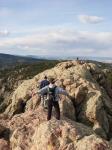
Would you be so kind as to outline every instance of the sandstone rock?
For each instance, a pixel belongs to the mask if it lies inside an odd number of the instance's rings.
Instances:
[[[33,110],[37,108],[39,105],[41,101],[41,98],[37,95],[34,96],[26,102],[25,111],[32,110],[33,108]]]
[[[75,149],[78,150],[112,150],[112,148],[109,143],[109,142],[106,141],[100,138],[95,135],[89,135],[91,136],[86,136],[80,140],[79,141],[75,146]]]
[[[11,132],[12,132],[12,135],[10,139],[10,145],[12,150],[14,149],[15,150],[15,149],[20,150],[18,149],[22,150],[20,149],[28,150],[28,149],[30,150],[31,145],[32,147],[32,143],[31,139],[35,131],[35,128],[39,126],[39,124],[43,122],[44,121],[46,121],[46,112],[42,111],[44,110],[40,108],[38,110],[34,111],[29,111],[20,115],[21,114],[14,116],[16,117],[13,117],[11,121],[8,124],[9,127]]]
[[[110,143],[104,140],[98,136],[94,134],[93,130],[90,128],[82,124],[71,120],[64,117],[59,121],[58,121],[53,117],[51,121],[46,121],[46,112],[39,108],[35,111],[25,112],[26,113],[22,114],[16,116],[10,121],[9,126],[12,132],[12,135],[10,141],[10,146],[12,150],[23,150],[21,149],[28,150],[47,150],[51,149],[56,150],[83,150],[100,150],[98,149],[107,150],[112,150],[111,141]]]
[[[22,105],[26,105],[26,103],[30,97],[30,95],[28,98],[28,94],[30,90],[31,91],[33,85],[34,88],[34,80],[27,80],[29,81],[24,81],[21,85],[21,86],[17,88],[17,89],[14,93],[12,97],[12,103],[8,106],[10,107],[6,109],[5,113],[11,116],[15,114],[17,114],[23,112],[24,112],[24,108],[21,107],[26,107]]]
[[[101,69],[98,64],[99,63],[96,64],[92,63],[88,63],[88,67],[91,73],[94,74],[101,73]]]
[[[10,150],[10,148],[8,142],[3,139],[0,139],[0,150]]]
[[[68,147],[64,149],[70,149],[73,145],[74,142],[80,140],[83,136],[87,135],[91,135],[92,133],[92,131],[88,128],[80,124],[73,122],[70,121],[68,124],[68,121],[66,119],[62,120],[63,121],[58,122],[54,119],[55,120],[50,121],[46,123],[47,122],[42,123],[36,130],[34,134],[33,139],[32,138],[33,145],[37,150],[44,150],[53,149],[60,150],[65,147],[67,146]]]
[[[75,91],[75,102],[77,106],[79,104],[86,99],[87,92],[87,88],[82,86],[81,84]]]
[[[61,109],[62,115],[67,117],[72,120],[76,120],[75,108],[74,108],[73,104],[70,100],[66,99],[63,100],[62,98],[61,102],[60,106],[61,104]]]
[[[10,106],[6,109],[5,113],[13,117],[9,123],[9,127],[12,133],[11,141],[12,149],[20,149],[22,145],[22,147],[27,150],[32,147],[32,150],[38,150],[44,148],[60,150],[64,149],[67,150],[72,149],[83,150],[103,149],[110,149],[108,142],[104,141],[104,146],[103,141],[100,137],[105,138],[111,138],[111,134],[109,135],[111,131],[112,119],[112,101],[110,94],[109,94],[111,90],[111,86],[109,86],[109,90],[101,83],[105,83],[107,86],[107,77],[108,71],[104,71],[104,67],[103,64],[92,63],[88,63],[81,65],[76,63],[76,61],[69,61],[67,62],[63,62],[59,64],[55,67],[49,70],[47,70],[35,76],[33,79],[25,81],[16,89],[11,99]],[[46,123],[46,114],[48,113],[41,109],[39,103],[39,97],[28,97],[28,93],[31,94],[31,90],[37,91],[40,82],[45,75],[55,77],[57,81],[56,82],[57,86],[59,85],[65,88],[71,96],[74,96],[75,100],[75,105],[69,100],[62,96],[60,103],[61,111],[61,116],[63,119],[65,115],[67,117],[58,125],[56,121],[51,122],[51,130],[49,128],[49,124]],[[71,122],[71,120],[76,120],[83,124],[78,124],[78,126],[76,122]],[[62,135],[56,130],[59,127],[61,129]],[[26,103],[23,110],[20,103]],[[46,139],[46,135],[49,137],[50,141]],[[18,113],[22,113],[24,114],[15,115]],[[33,136],[30,139],[29,135]],[[53,129],[53,135],[51,131]],[[85,132],[85,128],[87,129]],[[68,132],[70,129],[70,133]],[[74,145],[74,141],[76,142]],[[80,146],[85,145],[82,147]]]

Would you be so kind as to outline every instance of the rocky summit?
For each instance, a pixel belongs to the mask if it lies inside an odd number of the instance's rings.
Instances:
[[[8,101],[9,103],[0,116],[0,150],[112,150],[112,69],[111,65],[97,62],[85,62],[81,63],[74,61],[69,61],[65,62],[62,62],[58,64],[53,68],[38,74],[29,80],[24,80],[13,92],[9,97]],[[53,112],[52,119],[49,121],[46,120],[47,110],[43,109],[40,103],[40,100],[38,95],[31,97],[31,93],[38,91],[40,81],[42,80],[45,75],[50,76],[55,78],[57,86],[60,86],[67,90],[74,99],[75,100],[70,100],[66,97],[60,95],[61,120],[55,120],[55,112]]]

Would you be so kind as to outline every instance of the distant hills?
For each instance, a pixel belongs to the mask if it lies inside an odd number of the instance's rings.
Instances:
[[[46,56],[48,55],[44,56],[40,56],[32,55],[28,55],[27,57],[38,59],[42,59],[53,60],[76,60],[77,58],[77,57],[81,60],[90,60],[102,62],[112,63],[112,57],[101,57],[87,56]]]
[[[19,64],[25,64],[37,62],[48,60],[73,60],[77,58],[77,56],[70,57],[66,57],[60,56],[61,57],[55,56],[43,56],[31,55],[21,56],[8,54],[0,53],[0,70],[6,68],[12,67]],[[83,57],[79,56],[78,58],[81,60],[93,60],[103,62],[112,63],[112,58],[110,57],[111,58],[107,57]]]
[[[36,62],[39,61],[43,61],[43,59],[39,58],[41,59],[37,58],[27,57],[23,56],[19,56],[7,54],[0,53],[0,70],[6,68],[14,66],[17,64],[30,63]]]

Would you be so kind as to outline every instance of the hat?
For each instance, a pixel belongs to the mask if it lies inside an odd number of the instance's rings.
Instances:
[[[55,78],[51,77],[49,78],[49,82],[53,84],[54,83],[56,82]]]

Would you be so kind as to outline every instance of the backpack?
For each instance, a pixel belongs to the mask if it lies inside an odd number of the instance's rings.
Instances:
[[[48,91],[49,89],[48,95],[49,93],[49,100],[55,101],[56,95],[55,96],[55,91],[57,86],[56,86],[52,88],[49,87]]]
[[[47,95],[43,98],[42,105],[44,109],[48,109],[48,102],[51,99],[52,101],[55,101],[55,90],[57,86],[53,87],[53,88],[48,87],[48,92]],[[47,96],[48,95],[48,96]]]
[[[43,109],[48,109],[48,102],[49,100],[54,101],[55,101],[55,90],[57,86],[56,86],[52,88],[48,87],[48,98],[47,96],[44,98],[42,106],[45,108]]]

